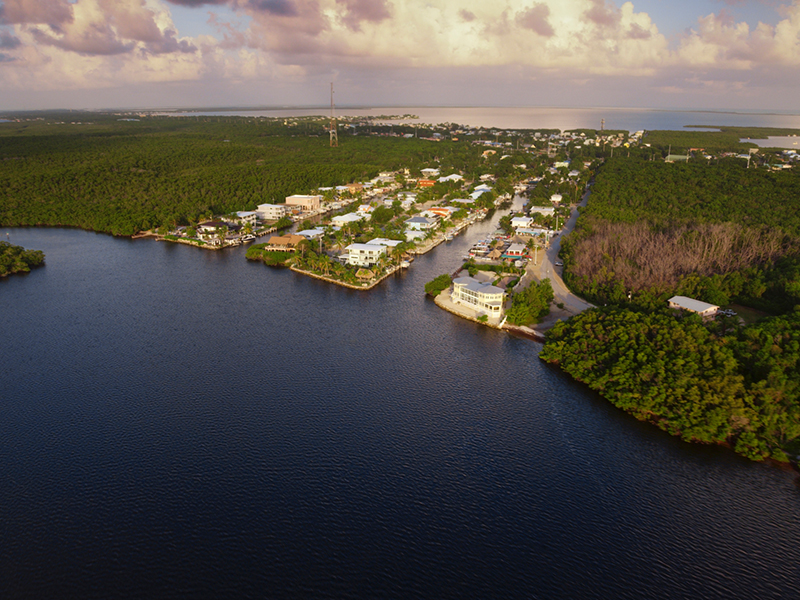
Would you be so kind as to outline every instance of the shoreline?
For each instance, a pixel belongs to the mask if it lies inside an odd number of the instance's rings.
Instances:
[[[355,285],[338,280],[293,266],[289,267],[291,271],[323,281],[334,284],[354,290],[365,291],[370,290],[379,284],[387,278],[401,270],[400,265],[395,265],[376,280],[370,283],[366,283],[359,285]]]

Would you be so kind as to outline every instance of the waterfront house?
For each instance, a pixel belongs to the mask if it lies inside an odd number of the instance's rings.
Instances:
[[[419,216],[408,218],[405,222],[407,230],[422,231],[427,231],[432,229],[436,226],[437,220],[431,218]]]
[[[325,228],[314,228],[297,232],[297,236],[301,236],[308,240],[316,240],[322,237],[325,232]]]
[[[386,254],[386,246],[378,244],[370,244],[354,243],[346,247],[347,257],[347,264],[355,266],[366,267],[376,264],[380,258]]]
[[[404,242],[397,240],[382,238],[375,238],[367,242],[367,244],[387,246],[393,248]]]
[[[526,246],[522,244],[518,243],[513,243],[505,250],[504,256],[515,258],[518,258],[526,255]]]
[[[247,225],[248,224],[252,226],[256,226],[257,214],[255,211],[239,211],[235,213],[237,222],[243,225]]]
[[[451,206],[436,206],[430,208],[423,212],[420,216],[432,218],[437,218],[437,217],[445,219],[449,218],[454,213],[459,209]]]
[[[256,214],[262,221],[272,221],[281,219],[286,213],[286,205],[270,204],[261,204],[257,206]]]
[[[516,216],[511,219],[510,223],[512,228],[516,230],[529,228],[531,226],[532,220],[530,217],[520,216]]]
[[[482,282],[468,276],[456,278],[453,282],[453,290],[451,296],[452,301],[456,304],[461,304],[482,312],[492,318],[501,318],[505,293],[504,290],[489,283]]]
[[[715,317],[720,308],[719,306],[683,296],[674,296],[668,300],[669,308],[691,312],[700,315],[705,321]]]
[[[300,235],[291,234],[283,236],[271,236],[264,248],[265,251],[280,251],[289,252],[294,251],[299,243],[306,240],[306,238]]]
[[[288,207],[295,207],[307,212],[319,210],[321,203],[322,195],[293,195],[286,197],[285,202]]]

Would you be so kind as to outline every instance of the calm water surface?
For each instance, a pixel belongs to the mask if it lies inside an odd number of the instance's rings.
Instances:
[[[45,268],[0,282],[0,462],[0,598],[633,598],[798,598],[800,590],[800,494],[791,473],[746,461],[721,448],[689,446],[629,417],[538,359],[539,345],[457,319],[422,296],[423,283],[454,267],[470,242],[494,226],[488,222],[414,262],[411,270],[363,294],[245,261],[244,248],[215,252],[145,240],[132,241],[74,230],[10,229],[12,242],[47,253]]]
[[[720,126],[735,126],[800,128],[800,114],[795,114],[747,111],[677,110],[668,110],[633,108],[574,108],[552,107],[382,107],[378,108],[338,108],[337,114],[343,116],[397,116],[407,114],[419,116],[418,120],[400,120],[395,122],[438,124],[450,122],[477,127],[513,129],[556,129],[565,130],[581,128],[601,129],[601,120],[605,120],[605,130],[680,130],[688,126],[706,126],[701,131]],[[278,117],[328,115],[328,109],[285,108],[269,110],[209,112],[190,113],[201,115],[224,116]]]

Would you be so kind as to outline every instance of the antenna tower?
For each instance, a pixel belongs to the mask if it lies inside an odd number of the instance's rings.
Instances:
[[[338,147],[338,135],[336,122],[334,114],[334,110],[335,106],[334,101],[334,93],[333,82],[331,82],[331,108],[330,131],[330,147]]]
[[[601,119],[601,131],[605,131],[604,130],[605,119]]]

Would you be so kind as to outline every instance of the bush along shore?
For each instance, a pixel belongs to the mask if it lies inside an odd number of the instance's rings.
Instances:
[[[38,250],[27,250],[22,247],[14,245],[6,241],[0,241],[0,277],[5,277],[11,274],[28,272],[33,268],[40,266],[44,264],[45,256],[43,252]]]
[[[772,459],[796,464],[800,446],[800,309],[782,316],[770,317],[750,326],[744,326],[734,318],[703,322],[698,315],[676,314],[668,310],[646,312],[620,307],[592,309],[555,325],[548,333],[540,358],[556,365],[638,419],[651,422],[668,432],[690,442],[729,444],[736,452],[753,460]]]

